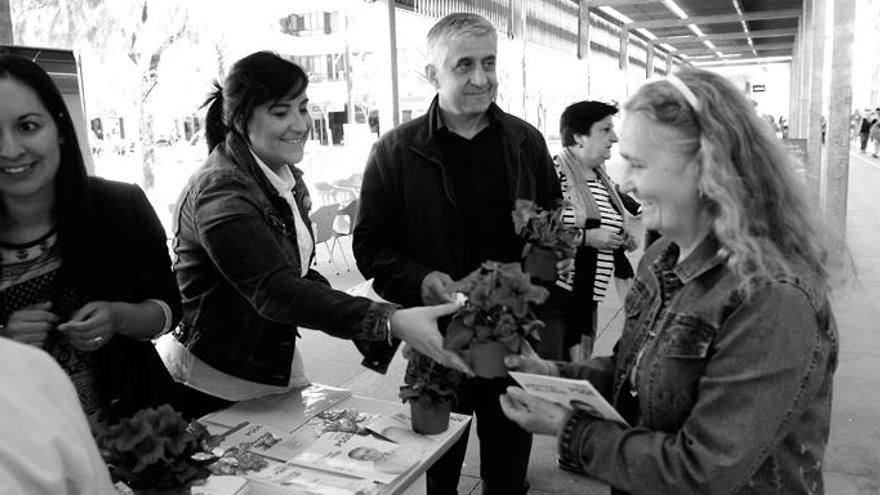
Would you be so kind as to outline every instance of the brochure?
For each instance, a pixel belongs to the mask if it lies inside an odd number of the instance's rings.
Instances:
[[[592,385],[589,381],[582,379],[572,379],[511,371],[510,375],[521,385],[524,390],[531,394],[567,407],[586,410],[592,415],[617,422],[629,426],[625,420],[619,414]]]
[[[200,421],[213,423],[231,428],[243,422],[255,423],[270,426],[286,432],[292,432],[304,424],[312,417],[324,410],[353,395],[350,390],[320,385],[312,385],[305,388],[282,394],[272,395],[238,403],[220,411],[204,416]]]
[[[289,463],[283,463],[271,462],[269,466],[257,473],[249,473],[247,477],[251,495],[289,495],[294,494],[303,495],[378,495],[381,490],[381,486],[369,480],[323,471],[315,470]]]
[[[399,445],[367,436],[361,436],[343,432],[329,432],[324,434],[297,456],[290,460],[291,463],[311,469],[328,471],[371,480],[386,484],[393,482],[396,478],[417,464],[422,456],[418,451]]]
[[[227,435],[219,446],[221,450],[225,451],[231,448],[236,448],[241,452],[247,451],[284,462],[304,450],[305,446],[313,440],[313,436],[306,430],[297,430],[292,435],[270,426],[253,423],[241,424],[231,433]]]
[[[424,452],[434,447],[443,435],[443,433],[429,436],[420,434],[413,431],[411,427],[411,419],[408,414],[401,412],[390,415],[384,415],[380,416],[366,426],[367,429],[385,439],[420,452]]]

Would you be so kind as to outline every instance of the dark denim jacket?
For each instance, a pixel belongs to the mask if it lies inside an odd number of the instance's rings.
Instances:
[[[332,289],[325,278],[311,268],[303,277],[291,207],[277,193],[259,168],[242,139],[230,132],[225,144],[216,147],[206,162],[191,178],[176,206],[174,222],[174,268],[183,299],[183,319],[174,336],[200,359],[219,370],[251,381],[282,386],[288,383],[298,326],[314,328],[338,337],[382,343],[387,337],[387,320],[395,306],[353,297]],[[293,169],[297,182],[294,194],[304,222],[311,229],[308,213],[308,193],[302,180],[302,172]],[[383,371],[387,363],[370,362],[363,363]]]
[[[668,241],[658,241],[642,258],[634,285],[625,300],[626,326],[611,358],[596,358],[581,366],[559,364],[561,375],[588,378],[598,386],[633,427],[629,428],[577,412],[570,416],[558,441],[562,458],[583,465],[587,473],[627,493],[815,494],[823,492],[822,462],[829,431],[833,375],[837,362],[838,343],[836,327],[824,289],[809,280],[778,278],[757,288],[747,300],[738,289],[740,279],[725,265],[726,255],[711,235],[683,262],[673,267],[679,248]]]

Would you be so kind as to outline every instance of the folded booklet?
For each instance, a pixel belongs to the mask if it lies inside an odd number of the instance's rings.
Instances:
[[[605,419],[615,421],[628,426],[628,424],[605,398],[594,388],[590,382],[584,379],[572,379],[511,371],[510,375],[521,385],[524,390],[531,394],[567,407],[585,410],[592,415]]]
[[[399,445],[367,436],[361,436],[343,432],[329,432],[324,434],[302,452],[288,462],[313,469],[329,471],[388,484],[417,464],[422,456],[418,451]]]

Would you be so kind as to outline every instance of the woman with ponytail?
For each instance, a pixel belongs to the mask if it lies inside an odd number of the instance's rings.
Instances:
[[[742,93],[722,76],[702,70],[688,70],[642,86],[626,105],[619,148],[629,167],[621,186],[642,201],[644,227],[658,230],[663,236],[645,252],[624,305],[625,326],[612,356],[591,359],[581,365],[545,361],[528,356],[508,357],[511,368],[590,380],[629,424],[600,419],[583,410],[564,408],[511,388],[501,402],[506,414],[530,431],[559,436],[559,457],[612,486],[614,493],[651,494],[814,494],[823,492],[823,459],[829,431],[833,375],[837,366],[838,336],[829,300],[830,239],[794,175],[791,159]]]
[[[435,319],[455,311],[456,305],[406,309],[333,290],[325,278],[310,267],[314,254],[314,239],[308,214],[312,203],[297,163],[303,159],[303,148],[311,130],[306,89],[309,80],[301,68],[272,52],[253,53],[234,64],[222,87],[218,86],[207,104],[206,139],[211,150],[207,161],[191,178],[180,197],[174,212],[174,268],[183,300],[183,318],[176,331],[159,341],[157,346],[172,377],[188,386],[186,413],[197,416],[234,402],[285,391],[308,384],[297,344],[300,327],[316,328],[334,336],[353,340],[365,358],[362,364],[384,373],[400,339],[432,358],[466,372],[470,371],[457,355],[444,350]]]

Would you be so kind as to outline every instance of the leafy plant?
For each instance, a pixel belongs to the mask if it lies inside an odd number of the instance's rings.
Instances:
[[[531,245],[539,246],[554,251],[560,259],[572,258],[575,254],[577,247],[577,229],[566,225],[563,221],[562,216],[565,205],[564,204],[552,209],[543,209],[530,200],[517,199],[512,214],[515,232],[527,242],[523,255],[527,255]]]
[[[413,400],[428,400],[435,403],[455,400],[455,389],[461,381],[461,373],[443,366],[432,359],[413,350],[409,359],[404,379],[405,385],[401,386],[399,395],[404,403]]]
[[[532,284],[528,275],[522,271],[519,263],[500,263],[486,260],[481,267],[454,285],[453,290],[464,293],[467,297],[466,302],[456,313],[447,331],[444,346],[450,349],[459,350],[467,347],[472,343],[495,341],[503,342],[511,351],[518,351],[523,338],[530,336],[538,338],[537,330],[543,327],[543,323],[533,313],[531,305],[544,303],[550,293],[546,288]]]
[[[115,425],[103,427],[96,435],[97,443],[115,481],[122,481],[132,488],[139,489],[143,488],[166,489],[184,487],[195,481],[207,478],[212,473],[207,466],[217,459],[209,453],[215,442],[204,426],[197,422],[187,423],[180,414],[166,404],[155,408],[148,408],[138,411],[133,417],[123,419]]]

